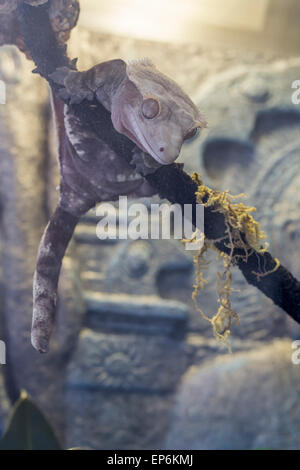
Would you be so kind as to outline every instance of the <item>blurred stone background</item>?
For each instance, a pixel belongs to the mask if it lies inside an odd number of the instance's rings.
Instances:
[[[0,48],[0,77],[7,84],[7,104],[0,107],[1,315],[0,337],[7,343],[7,364],[0,367],[0,434],[3,429],[9,408],[24,388],[43,409],[65,446],[104,449],[240,449],[269,448],[299,449],[299,417],[300,367],[292,364],[292,341],[300,338],[300,328],[255,289],[247,285],[239,271],[234,271],[233,306],[240,316],[241,324],[232,330],[231,342],[233,354],[228,354],[227,348],[216,343],[210,327],[193,308],[191,297],[193,282],[193,258],[181,243],[173,240],[101,241],[96,238],[96,225],[99,219],[92,210],[82,218],[65,259],[61,277],[56,329],[48,356],[39,356],[30,345],[32,278],[39,240],[57,199],[58,175],[55,158],[55,141],[46,86],[40,78],[29,73],[33,67],[13,47]],[[209,186],[236,194],[243,192],[247,195],[246,203],[257,207],[257,218],[268,235],[271,253],[299,278],[300,225],[299,220],[300,194],[300,107],[291,103],[292,82],[300,78],[300,59],[284,52],[205,44],[160,42],[93,31],[83,25],[73,32],[70,47],[73,56],[78,56],[81,70],[98,62],[119,57],[128,60],[146,56],[151,58],[160,70],[172,77],[188,92],[206,116],[210,126],[200,138],[184,146],[181,157],[187,171],[199,171]],[[205,276],[209,282],[201,296],[200,303],[206,313],[213,316],[217,308],[215,278],[217,265],[214,260]]]

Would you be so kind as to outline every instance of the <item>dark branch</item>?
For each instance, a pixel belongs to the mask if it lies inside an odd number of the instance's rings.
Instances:
[[[40,73],[57,92],[57,85],[53,84],[49,76],[57,68],[63,65],[74,68],[74,65],[67,56],[65,49],[58,44],[49,22],[46,6],[34,8],[24,4],[19,9],[19,16],[20,28],[24,38],[26,46]],[[240,259],[238,266],[248,283],[254,285],[296,321],[300,324],[300,284],[287,269],[281,266],[273,273],[259,279],[255,273],[260,272],[260,266],[264,266],[266,271],[272,271],[277,264],[270,253],[261,254],[254,252],[246,262]],[[161,168],[147,178],[151,185],[156,188],[160,196],[167,199],[172,203],[196,205],[196,198],[195,194],[197,186],[190,176],[184,172],[181,165],[174,164]],[[109,113],[97,102],[92,103],[96,108],[91,106],[90,102],[83,102],[79,105],[73,106],[76,115],[87,124],[115,151],[129,162],[134,144],[129,140],[115,131],[112,124]],[[215,212],[210,208],[205,208],[205,234],[208,239],[219,239],[226,236],[226,228],[224,218],[220,213]],[[217,248],[222,252],[229,253],[228,247],[229,239],[225,240],[216,244]]]

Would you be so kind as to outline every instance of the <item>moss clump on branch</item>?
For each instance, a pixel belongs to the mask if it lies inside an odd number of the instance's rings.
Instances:
[[[194,258],[196,274],[194,287],[193,298],[196,310],[200,312],[203,317],[212,324],[214,334],[217,340],[225,343],[230,347],[228,342],[231,326],[239,323],[239,315],[232,309],[231,302],[231,296],[234,291],[232,287],[232,267],[237,265],[240,260],[247,262],[249,257],[255,252],[262,254],[267,251],[268,245],[265,241],[266,235],[261,229],[259,223],[255,220],[251,214],[256,211],[256,207],[249,207],[240,202],[235,202],[235,200],[246,196],[242,194],[234,196],[227,191],[221,192],[210,188],[204,185],[199,174],[195,173],[192,177],[197,185],[196,197],[198,203],[202,204],[206,207],[211,207],[216,212],[221,213],[224,217],[226,229],[225,235],[222,239],[214,240],[205,239],[202,247]],[[206,281],[203,274],[203,269],[207,268],[208,264],[204,255],[209,249],[217,252],[218,259],[222,258],[224,270],[217,273],[217,291],[219,308],[216,314],[210,319],[198,305],[199,291],[205,287]],[[275,268],[271,271],[254,273],[258,279],[274,272],[279,268],[280,264],[279,260],[275,259],[276,263]],[[216,248],[215,243],[223,241],[229,250],[229,254],[220,251]],[[190,240],[192,243],[195,239]]]

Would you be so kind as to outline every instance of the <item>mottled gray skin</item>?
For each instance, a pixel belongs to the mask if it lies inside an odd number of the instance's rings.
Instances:
[[[207,125],[198,109],[178,85],[163,75],[147,60],[126,65],[123,60],[114,60],[97,65],[86,72],[78,72],[62,67],[52,74],[51,79],[62,86],[59,97],[53,95],[53,106],[57,132],[59,163],[61,175],[59,204],[46,229],[40,245],[34,279],[33,300],[32,344],[39,352],[46,352],[54,323],[57,287],[62,260],[67,247],[79,218],[98,202],[115,200],[121,195],[138,197],[154,195],[154,190],[142,176],[155,171],[162,165],[173,163],[179,155],[184,140],[194,135],[194,130]],[[63,104],[60,98],[69,100],[71,104],[78,103],[85,99],[92,100],[96,98],[111,114],[112,122],[116,130],[135,142],[137,146],[132,155],[132,162],[134,169],[105,143],[83,122],[73,113],[71,107]]]

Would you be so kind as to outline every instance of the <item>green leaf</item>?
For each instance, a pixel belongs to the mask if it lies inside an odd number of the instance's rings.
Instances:
[[[19,399],[15,404],[8,422],[7,428],[0,442],[0,450],[60,450],[62,449],[57,439],[51,426],[43,414],[40,410],[29,397],[25,391],[22,391]]]

